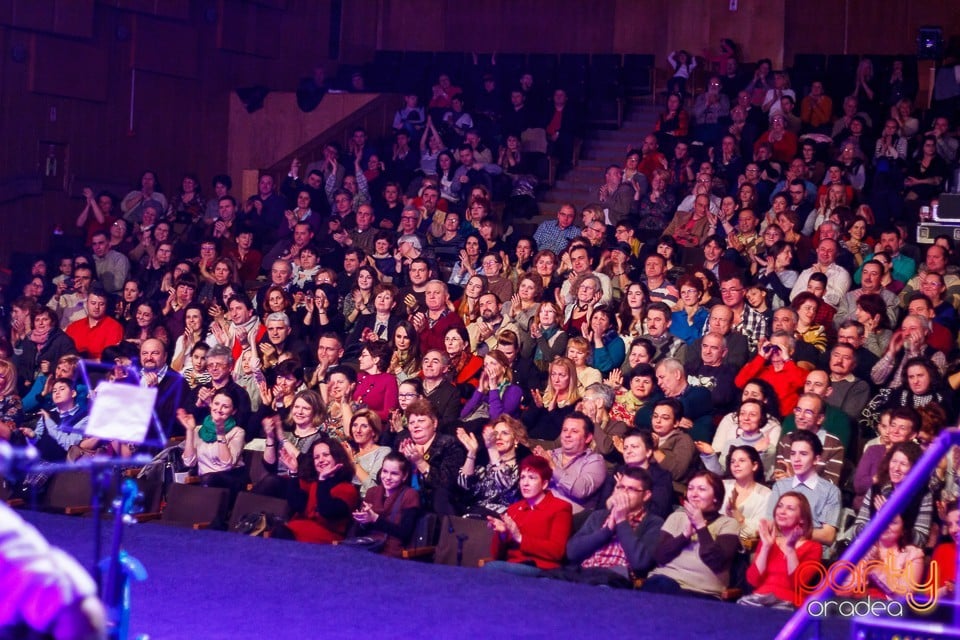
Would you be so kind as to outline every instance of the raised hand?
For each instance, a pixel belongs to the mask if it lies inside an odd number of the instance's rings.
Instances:
[[[457,429],[456,434],[457,438],[471,456],[475,456],[479,449],[479,444],[476,437],[473,433],[467,431],[461,427]]]
[[[774,526],[772,522],[766,519],[762,519],[758,527],[759,536],[763,544],[766,548],[770,548],[775,542],[775,535]]]

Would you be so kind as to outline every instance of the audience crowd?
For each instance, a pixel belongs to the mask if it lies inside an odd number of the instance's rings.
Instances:
[[[330,143],[321,161],[260,178],[257,193],[240,202],[225,174],[203,181],[189,173],[167,191],[149,169],[127,195],[86,191],[75,223],[85,249],[38,258],[4,293],[5,335],[0,347],[0,437],[19,447],[31,442],[49,463],[97,455],[128,456],[133,447],[84,436],[92,393],[77,364],[80,358],[117,365],[110,378],[132,377],[158,390],[156,412],[167,437],[182,437],[182,459],[206,485],[247,491],[246,449],[262,453],[266,473],[251,490],[288,499],[294,515],[276,534],[324,544],[359,535],[382,536],[384,554],[401,555],[424,513],[486,518],[493,535],[490,569],[670,592],[718,598],[739,587],[744,605],[795,607],[794,573],[801,561],[833,559],[879,511],[941,429],[957,423],[960,268],[952,238],[916,245],[916,222],[936,200],[957,160],[956,122],[916,111],[902,62],[881,77],[865,58],[847,96],[828,97],[819,78],[799,92],[765,60],[743,75],[733,56],[695,93],[689,53],[677,53],[672,93],[654,129],[606,173],[595,204],[561,204],[527,236],[516,221],[536,172],[520,141],[541,136],[561,162],[570,159],[582,119],[562,88],[548,96],[529,72],[503,94],[490,73],[465,88],[441,74],[426,101],[406,95],[390,140],[372,141],[358,128],[345,149]],[[929,554],[942,560],[956,556],[959,449],[955,449],[870,553],[922,576]],[[894,598],[906,585],[872,569],[870,595]],[[42,479],[29,476],[25,483],[42,492]],[[954,580],[941,566],[942,588]]]

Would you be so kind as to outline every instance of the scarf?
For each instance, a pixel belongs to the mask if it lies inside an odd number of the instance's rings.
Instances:
[[[559,325],[555,325],[543,329],[543,339],[549,344],[554,335],[558,333],[560,329]],[[541,361],[545,358],[542,349],[537,345],[534,356],[534,361]]]
[[[198,432],[199,436],[204,442],[211,443],[215,442],[217,438],[216,428],[210,415],[205,417],[201,427]],[[225,426],[225,433],[229,433],[236,425],[236,421],[232,417],[227,419]]]
[[[53,328],[44,330],[35,327],[29,335],[29,340],[39,346],[41,346],[45,344],[49,338]]]
[[[247,345],[256,345],[257,341],[257,334],[260,322],[259,317],[254,313],[247,322],[243,324],[238,324],[231,322],[232,334],[235,339],[238,338],[241,333],[246,333],[248,337]]]

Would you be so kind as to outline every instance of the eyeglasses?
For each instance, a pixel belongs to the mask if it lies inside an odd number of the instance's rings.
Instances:
[[[419,394],[415,393],[402,393],[398,394],[399,399],[400,398],[414,398],[418,397]]]
[[[807,418],[811,418],[816,417],[817,413],[809,409],[804,409],[800,407],[794,407],[793,413],[797,416],[802,416]]]
[[[401,216],[401,219],[404,220],[417,220],[418,218],[418,216]]]

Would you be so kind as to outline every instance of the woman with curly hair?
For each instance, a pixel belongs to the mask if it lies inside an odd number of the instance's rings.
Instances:
[[[828,335],[825,327],[815,322],[820,305],[824,303],[816,295],[804,290],[793,299],[791,306],[797,313],[798,319],[796,330],[796,337],[817,349],[820,353],[824,353],[828,344]]]
[[[354,463],[341,444],[325,436],[321,436],[313,442],[302,462],[297,458],[286,453],[282,454],[284,462],[299,475],[299,487],[286,498],[295,514],[286,526],[283,534],[299,541],[327,544],[344,539],[352,521],[352,513],[361,506],[359,491],[352,481],[354,474]]]

